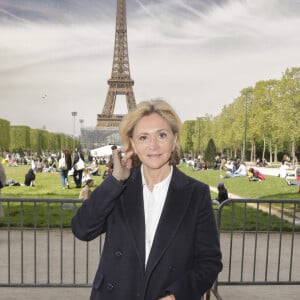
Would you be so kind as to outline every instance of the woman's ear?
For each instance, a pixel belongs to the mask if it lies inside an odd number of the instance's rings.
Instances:
[[[132,139],[131,137],[130,141],[132,148],[135,154],[136,154],[136,149]]]

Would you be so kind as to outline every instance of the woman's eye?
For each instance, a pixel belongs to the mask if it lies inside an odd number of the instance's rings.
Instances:
[[[147,140],[147,136],[140,136],[139,139],[139,141],[146,141]]]
[[[159,139],[165,139],[167,136],[168,135],[164,132],[159,133],[159,137],[158,135]]]

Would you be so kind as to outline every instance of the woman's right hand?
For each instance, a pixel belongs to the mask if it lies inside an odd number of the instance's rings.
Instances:
[[[130,170],[132,166],[132,157],[134,154],[133,150],[129,151],[125,151],[128,149],[124,148],[119,148],[112,151],[113,165],[114,165],[112,174],[118,181],[125,180],[129,177],[130,173]]]

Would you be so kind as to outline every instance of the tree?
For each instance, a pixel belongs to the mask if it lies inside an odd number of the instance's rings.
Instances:
[[[2,158],[3,156],[3,151],[8,150],[9,150],[10,140],[10,122],[6,120],[2,119],[0,119],[0,147]]]
[[[208,166],[213,166],[215,161],[215,158],[217,154],[216,147],[213,139],[211,137],[208,142],[207,147],[204,154],[204,159],[206,163],[207,161]]]
[[[193,142],[192,137],[194,133],[194,122],[196,121],[185,121],[183,125],[182,133],[180,143],[182,149],[185,154],[190,153],[193,151]]]
[[[11,126],[10,129],[10,134],[11,142],[10,149],[14,151],[18,152],[22,155],[23,152],[31,149],[30,132],[30,127],[26,126]]]
[[[292,68],[291,70],[287,69],[281,81],[281,88],[282,86],[281,94],[282,100],[285,105],[282,109],[287,117],[283,125],[283,131],[285,131],[290,141],[290,152],[292,157],[292,161],[293,165],[295,164],[296,148],[297,148],[296,143],[300,136],[300,126],[299,122],[300,112],[300,68]]]
[[[194,121],[194,126],[192,138],[193,149],[193,153],[197,156],[204,153],[204,150],[208,142],[209,137],[211,136],[212,128],[212,117],[206,114],[204,117],[198,117],[196,121]]]

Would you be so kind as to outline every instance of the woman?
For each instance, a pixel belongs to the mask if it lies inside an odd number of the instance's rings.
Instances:
[[[26,186],[33,187],[35,186],[35,177],[36,177],[33,169],[31,167],[25,175],[24,185]]]
[[[220,204],[221,203],[228,199],[228,191],[225,187],[224,183],[223,182],[219,182],[218,187],[218,196],[217,200]]]
[[[4,168],[1,162],[0,163],[0,198],[1,196],[1,190],[5,185],[6,187],[6,176]],[[1,201],[0,204],[0,217],[3,217],[4,216],[4,212]]]
[[[289,174],[287,174],[287,170],[289,169],[288,163],[285,159],[284,161],[283,159],[282,164],[279,169],[279,177],[282,178],[287,178],[285,177]]]
[[[78,147],[75,148],[75,149],[73,165],[74,170],[73,177],[74,181],[76,185],[76,188],[81,188],[82,182],[82,175],[84,167],[84,164],[79,168],[78,165],[79,161],[82,160],[84,162],[84,156],[80,148]]]
[[[222,267],[217,229],[213,213],[209,188],[208,186],[180,172],[176,167],[179,160],[181,123],[176,113],[165,101],[156,100],[140,103],[135,110],[130,112],[124,117],[120,127],[120,134],[125,147],[113,150],[114,170],[80,207],[72,220],[72,230],[76,237],[85,241],[89,241],[106,232],[105,243],[99,266],[94,281],[90,299],[113,300],[130,300],[135,299],[154,300],[198,300],[211,287]]]
[[[63,189],[67,188],[71,188],[70,187],[68,179],[68,173],[72,168],[72,159],[70,150],[66,149],[63,149],[61,152],[60,157],[58,162],[61,181],[61,182]]]
[[[265,177],[260,171],[253,168],[249,168],[248,173],[249,182],[250,181],[260,181],[265,180]]]

